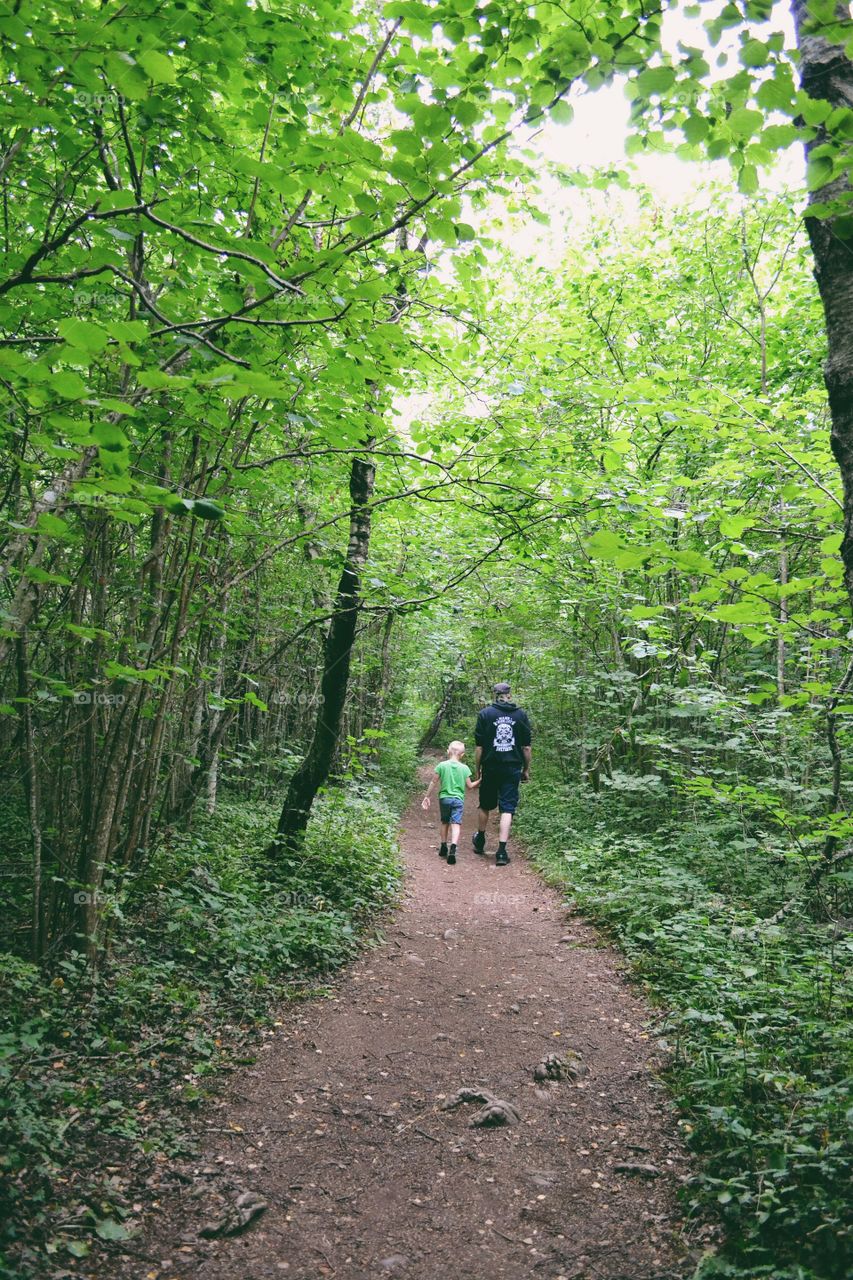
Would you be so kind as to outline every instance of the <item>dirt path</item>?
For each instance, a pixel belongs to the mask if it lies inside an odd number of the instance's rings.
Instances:
[[[331,997],[286,1012],[279,1033],[268,1041],[258,1066],[239,1075],[219,1109],[208,1109],[209,1140],[202,1158],[184,1166],[124,1273],[153,1280],[313,1280],[325,1276],[362,1280],[391,1275],[409,1280],[516,1280],[527,1275],[555,1280],[674,1280],[687,1274],[674,1191],[688,1169],[663,1092],[653,1075],[653,1049],[642,1028],[647,1011],[619,974],[619,957],[566,910],[517,855],[506,869],[473,854],[469,840],[476,806],[469,797],[458,865],[450,869],[437,855],[435,816],[413,803],[403,823],[408,890],[383,947],[366,953],[334,987]],[[515,1105],[522,1119],[511,1128],[470,1128],[476,1105],[442,1111],[441,1102],[463,1085],[484,1088]],[[199,1230],[220,1220],[239,1194],[248,1215],[257,1196],[268,1206],[239,1237],[201,1240]],[[578,1080],[536,1084],[532,1071],[546,1054],[577,1051],[589,1073]],[[653,1166],[660,1176],[617,1170],[619,1164]]]

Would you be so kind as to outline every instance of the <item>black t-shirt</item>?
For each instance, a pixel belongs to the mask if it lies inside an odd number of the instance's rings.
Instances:
[[[531,727],[526,712],[513,702],[492,702],[478,713],[475,734],[475,743],[482,748],[481,766],[490,770],[513,771],[523,768],[524,760],[522,748],[531,745],[532,737]]]

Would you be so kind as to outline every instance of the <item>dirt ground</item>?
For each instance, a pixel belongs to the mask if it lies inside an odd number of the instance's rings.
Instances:
[[[675,1193],[689,1169],[664,1092],[654,1073],[660,1064],[643,1026],[650,1013],[620,973],[620,959],[539,880],[510,843],[511,865],[495,868],[493,830],[483,859],[470,848],[477,803],[469,795],[458,864],[450,868],[438,856],[436,804],[428,815],[414,801],[402,827],[407,879],[405,898],[381,947],[370,950],[333,985],[330,997],[287,1009],[255,1066],[238,1073],[200,1119],[205,1138],[200,1158],[169,1169],[143,1234],[109,1274],[135,1280],[312,1280],[328,1276],[351,1280],[516,1280],[527,1275],[552,1280],[680,1280],[690,1273]],[[519,1122],[496,1128],[471,1127],[480,1104],[441,1107],[461,1086],[487,1091],[518,1110]],[[551,1053],[570,1063],[574,1078],[535,1080],[533,1070]],[[200,1236],[232,1228],[240,1234]]]

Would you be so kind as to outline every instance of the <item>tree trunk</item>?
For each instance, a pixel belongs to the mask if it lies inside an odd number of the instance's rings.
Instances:
[[[338,740],[348,686],[350,665],[360,606],[361,573],[369,552],[371,525],[370,499],[373,492],[375,468],[371,462],[355,457],[351,466],[349,487],[351,500],[349,542],[345,561],[338,586],[331,620],[324,647],[324,660],[319,703],[312,739],[304,760],[291,779],[279,822],[277,836],[269,852],[298,847],[302,841],[316,794],[327,779]]]
[[[460,657],[455,670],[448,680],[442,699],[428,727],[419,741],[417,750],[420,754],[431,745],[439,729],[450,704],[464,666],[464,658]]]
[[[814,260],[814,272],[824,310],[828,349],[824,372],[831,416],[831,447],[840,470],[843,486],[844,526],[841,550],[847,594],[853,605],[853,256],[849,239],[841,237],[836,230],[836,218],[805,217]],[[811,29],[818,26],[810,16],[808,0],[794,0],[791,7],[797,29],[802,87],[810,97],[830,102],[834,108],[853,108],[853,64],[845,55],[843,46],[832,44]],[[845,170],[831,182],[810,194],[809,205],[841,200],[846,202],[848,217],[853,191]],[[806,145],[806,157],[827,139],[822,126]],[[839,4],[839,18],[849,20],[850,4]]]
[[[16,645],[18,685],[18,700],[23,730],[25,764],[24,785],[32,838],[32,886],[31,953],[33,960],[39,960],[42,952],[42,838],[39,776],[33,724],[32,707],[27,666],[27,633],[25,628],[18,635]]]

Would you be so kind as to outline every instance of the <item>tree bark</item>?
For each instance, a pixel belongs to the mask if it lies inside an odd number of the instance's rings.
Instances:
[[[283,849],[294,849],[301,844],[317,792],[327,779],[338,740],[349,680],[350,665],[361,601],[361,573],[369,553],[371,526],[370,500],[374,489],[375,467],[370,461],[355,457],[351,465],[349,487],[351,500],[348,550],[338,586],[331,620],[325,643],[319,705],[311,742],[304,760],[291,779],[278,825],[277,836],[270,850],[271,856]]]
[[[841,551],[847,594],[853,606],[853,256],[850,241],[838,235],[835,217],[822,218],[805,216],[814,260],[814,272],[824,310],[828,349],[824,372],[831,417],[831,446],[841,474],[843,489],[844,527]],[[829,101],[834,108],[853,108],[853,64],[845,55],[843,47],[829,42],[811,29],[816,26],[810,16],[808,0],[793,0],[791,7],[797,31],[802,88],[812,99]],[[844,200],[849,215],[853,191],[845,169],[839,177],[809,195],[809,206]],[[807,159],[815,148],[828,140],[823,126],[805,147]],[[837,13],[842,20],[850,20],[850,4],[839,4]]]

